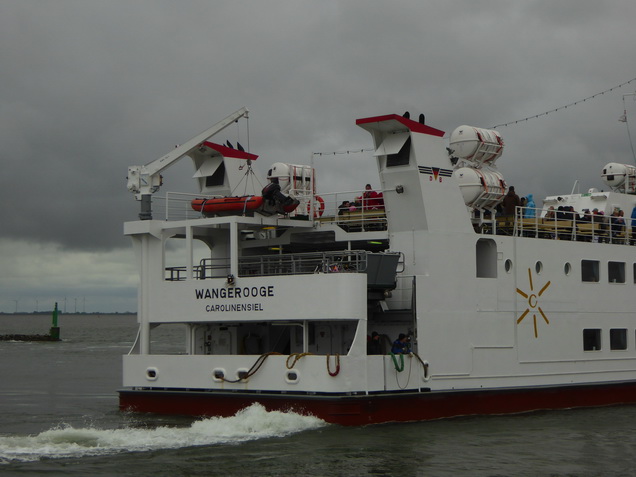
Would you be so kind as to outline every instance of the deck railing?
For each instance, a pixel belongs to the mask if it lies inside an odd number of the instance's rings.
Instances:
[[[629,219],[625,219],[624,225],[613,222],[611,216],[596,215],[584,217],[578,215],[571,215],[567,212],[551,217],[541,216],[542,210],[537,208],[517,207],[516,215],[510,216],[498,216],[491,220],[482,221],[479,231],[485,234],[493,234],[518,236],[558,240],[565,240],[634,245],[636,242],[636,238]]]
[[[292,254],[260,255],[239,258],[239,276],[263,276],[292,275],[322,273],[363,273],[367,271],[367,251],[348,251],[343,251],[298,253]],[[206,258],[201,260],[198,266],[193,267],[193,275],[195,279],[218,278],[225,278],[230,272],[230,257],[215,259]],[[184,266],[166,267],[164,277],[166,281],[180,281],[187,279],[187,268]]]
[[[365,272],[367,268],[367,253],[363,251],[335,251],[331,252],[317,252],[271,255],[263,255],[251,257],[244,257],[239,259],[239,276],[263,276],[309,274],[318,273],[330,273],[351,272],[358,273]]]
[[[354,190],[341,192],[327,193],[317,196],[313,203],[314,214],[314,220],[320,224],[335,224],[347,231],[353,232],[387,230],[387,221],[382,198],[366,199],[362,198],[365,190]],[[193,210],[191,204],[193,199],[200,198],[216,198],[220,196],[174,192],[168,192],[165,197],[159,196],[153,197],[153,214],[155,219],[162,220],[181,220],[198,219],[203,216],[201,212]],[[289,216],[300,215],[310,216],[310,207],[305,204],[303,208],[296,211]],[[342,205],[346,200],[352,204],[346,209]]]

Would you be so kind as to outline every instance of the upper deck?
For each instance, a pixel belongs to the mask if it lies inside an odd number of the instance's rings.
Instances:
[[[233,220],[238,224],[244,249],[263,247],[263,241],[270,248],[286,241],[278,239],[284,236],[287,230],[293,230],[295,247],[290,243],[287,252],[312,250],[310,244],[314,243],[316,250],[340,249],[339,242],[354,243],[354,247],[376,251],[388,248],[391,214],[384,207],[339,209],[343,201],[362,195],[363,191],[355,190],[333,193],[321,194],[320,199],[324,207],[311,221],[308,215],[291,218],[282,216],[265,217],[256,213],[252,216],[206,217],[191,208],[191,200],[201,194],[170,193],[159,199],[158,216],[170,224],[163,224],[164,229],[195,222],[197,227],[219,227]],[[470,218],[475,233],[486,235],[521,236],[543,239],[584,241],[591,242],[634,245],[636,241],[633,237],[634,224],[632,218],[624,217],[624,225],[614,223],[614,218],[607,215],[586,216],[582,211],[575,211],[575,215],[546,217],[546,210],[552,202],[548,197],[543,208],[518,207],[515,216],[480,217],[476,213]],[[608,193],[597,193],[603,203],[596,197],[594,205],[602,205],[610,201]],[[633,196],[627,196],[622,202],[635,200]],[[315,234],[316,239],[321,236],[321,240],[314,240],[308,234]],[[128,227],[126,233],[130,234],[134,227]],[[615,193],[611,200],[618,201]],[[581,194],[583,198],[592,194]],[[299,246],[302,241],[306,242],[304,246]]]

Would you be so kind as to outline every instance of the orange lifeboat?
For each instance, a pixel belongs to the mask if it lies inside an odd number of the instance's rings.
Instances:
[[[243,196],[239,197],[228,197],[204,199],[193,199],[190,206],[196,211],[202,212],[205,215],[219,215],[236,214],[246,212],[251,212],[259,208],[263,205],[263,197],[259,196]]]

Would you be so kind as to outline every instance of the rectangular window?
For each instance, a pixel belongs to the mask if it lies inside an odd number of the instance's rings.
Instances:
[[[491,239],[479,239],[476,244],[476,276],[479,278],[497,278],[497,246],[495,241]]]
[[[610,261],[608,264],[608,281],[611,283],[625,283],[625,262],[614,262]]]
[[[405,165],[409,165],[411,146],[411,137],[409,136],[404,143],[400,149],[397,153],[387,155],[387,161],[386,166],[391,167]]]
[[[212,175],[206,176],[206,180],[205,184],[207,188],[208,187],[220,186],[224,185],[225,177],[225,163],[221,161],[221,163]]]
[[[597,351],[601,350],[601,329],[583,329],[583,343],[584,351]]]
[[[599,261],[593,260],[581,260],[581,273],[583,282],[599,282],[600,278],[600,272]]]
[[[627,329],[610,329],[610,350],[627,350]]]
[[[636,285],[636,263],[634,263],[633,266],[633,280]]]

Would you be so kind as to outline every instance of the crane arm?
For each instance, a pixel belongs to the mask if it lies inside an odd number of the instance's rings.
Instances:
[[[248,109],[244,107],[231,114],[196,136],[179,146],[162,157],[143,166],[130,166],[128,169],[128,190],[136,194],[137,200],[142,200],[142,196],[154,194],[161,185],[161,172],[175,163],[204,141],[218,133],[242,117],[248,117]]]

